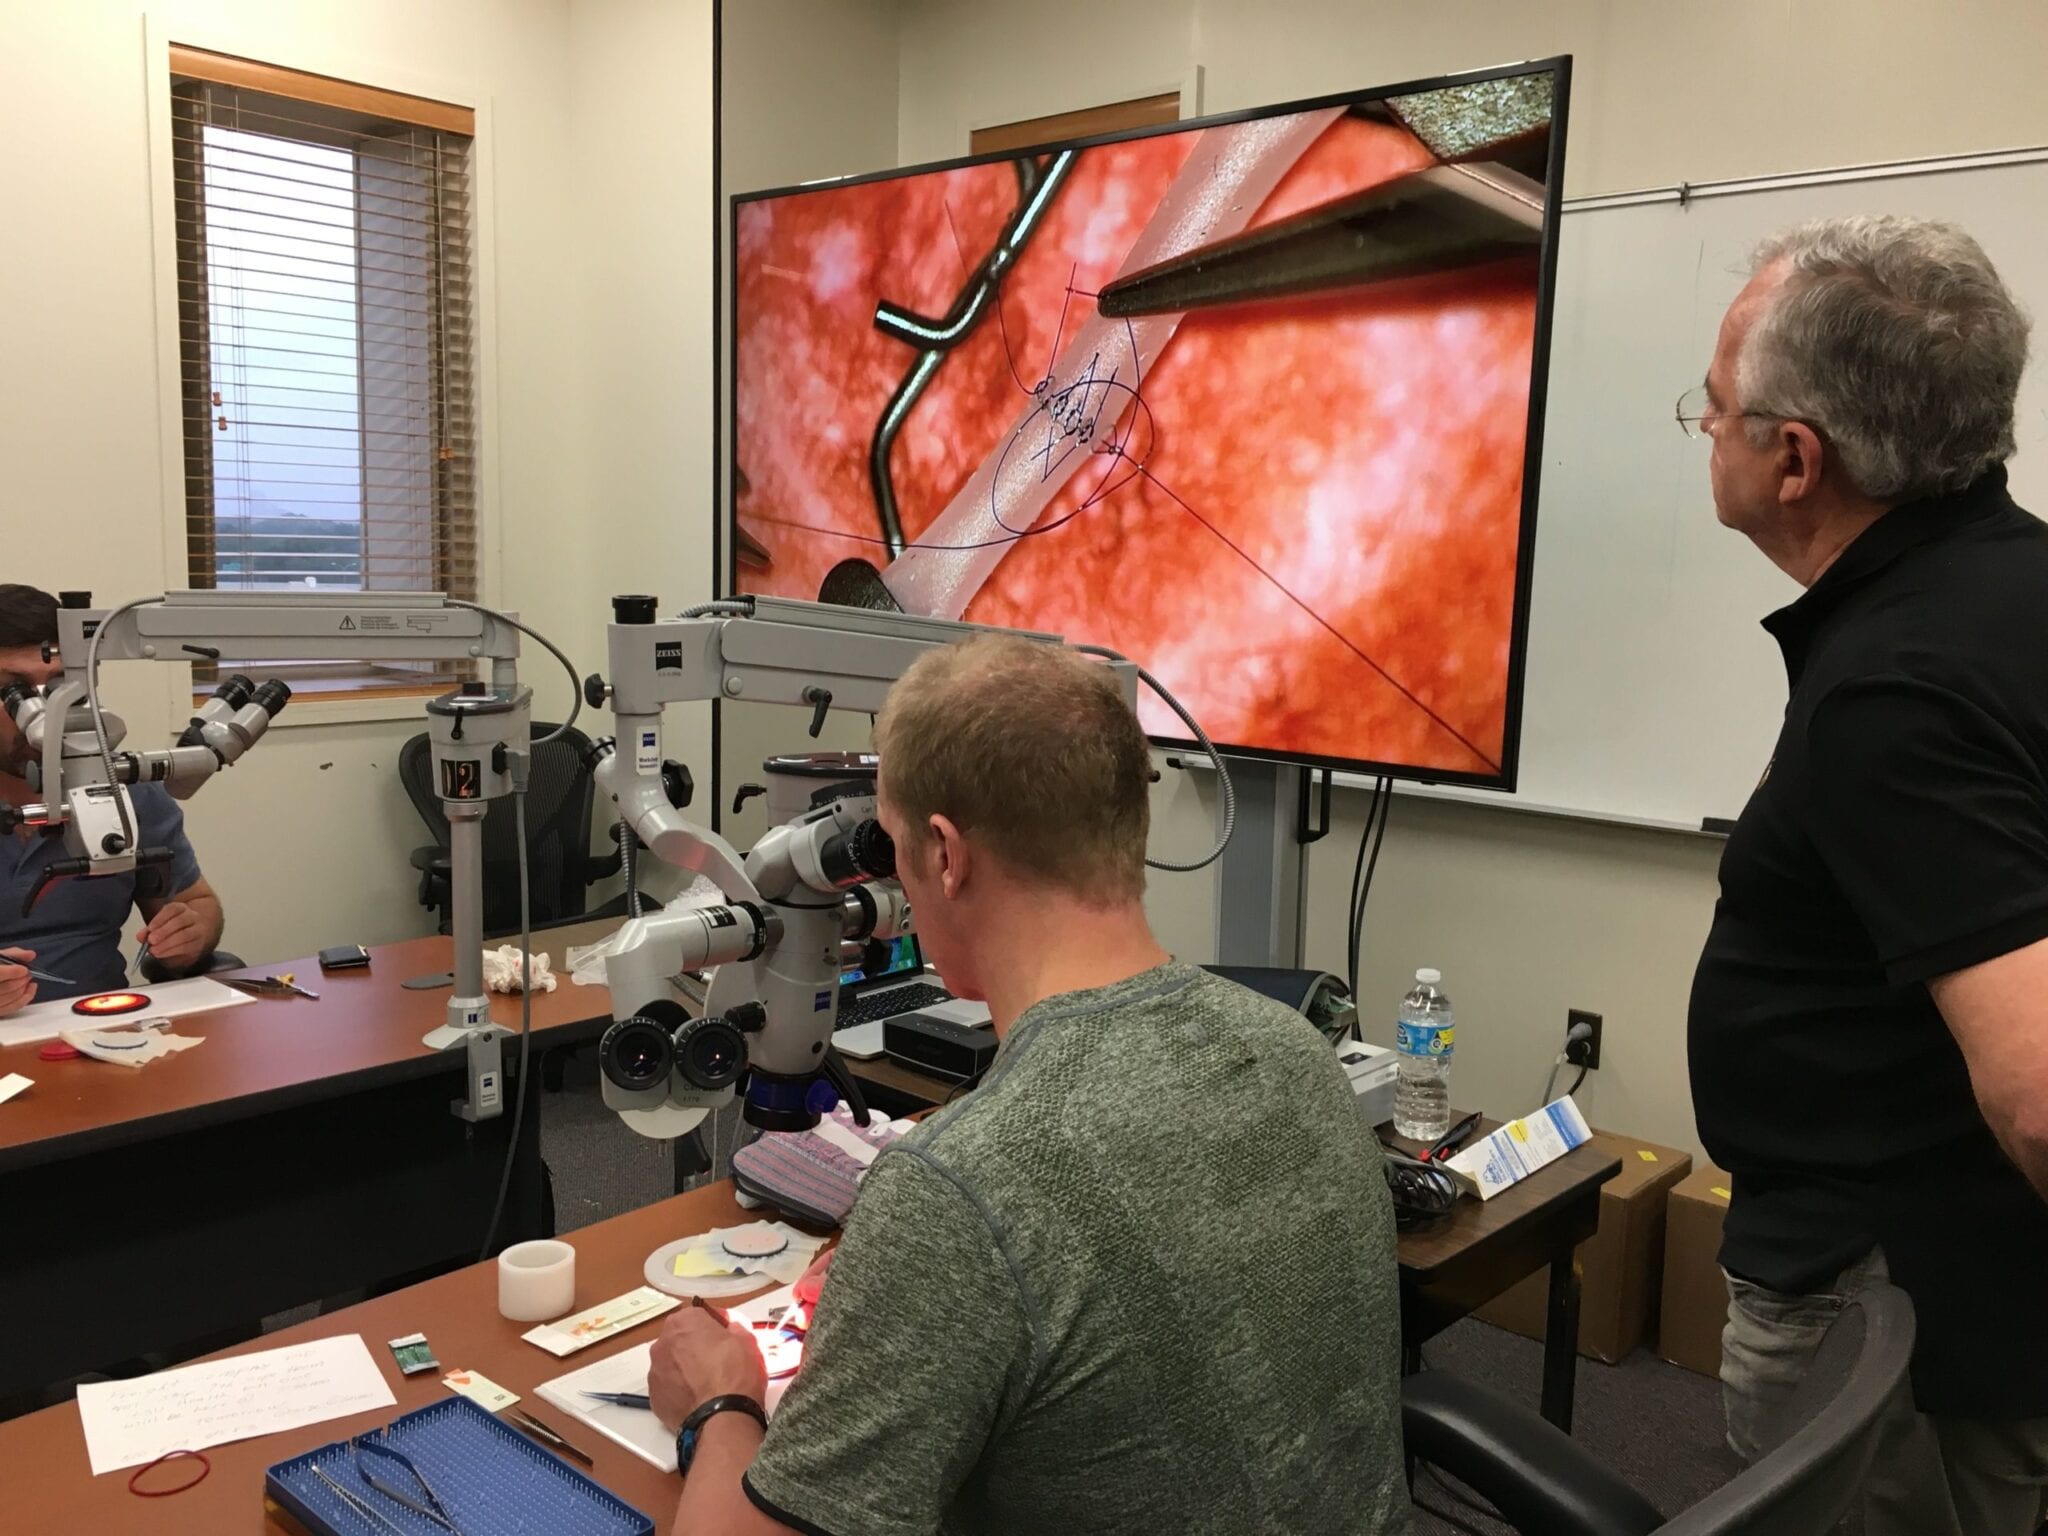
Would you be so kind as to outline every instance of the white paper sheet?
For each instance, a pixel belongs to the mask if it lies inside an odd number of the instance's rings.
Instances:
[[[531,1329],[520,1337],[561,1358],[678,1307],[679,1300],[644,1285],[615,1299],[580,1313]]]
[[[60,1032],[98,1022],[113,1025],[124,1019],[173,1018],[252,1003],[255,998],[206,977],[195,977],[152,985],[143,985],[134,989],[149,998],[149,1005],[133,1014],[99,1021],[88,1020],[72,1011],[75,997],[35,1003],[0,1022],[0,1048],[36,1043],[56,1037]]]
[[[33,1080],[17,1073],[11,1073],[0,1077],[0,1102],[4,1102],[33,1085]]]
[[[677,1470],[675,1435],[649,1410],[599,1402],[582,1396],[584,1391],[645,1393],[654,1341],[650,1340],[549,1381],[536,1389],[539,1398],[590,1426],[665,1473]],[[757,1324],[775,1319],[794,1301],[793,1288],[784,1287],[730,1310],[732,1317]],[[793,1376],[770,1381],[765,1406],[772,1418]]]
[[[397,1404],[385,1378],[359,1335],[347,1335],[165,1371],[132,1380],[80,1385],[77,1400],[94,1476],[147,1463],[174,1449],[196,1450]]]

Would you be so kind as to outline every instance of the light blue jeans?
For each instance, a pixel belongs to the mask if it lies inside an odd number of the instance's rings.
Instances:
[[[1993,1421],[1923,1415],[1914,1409],[1909,1387],[1903,1387],[1884,1417],[1883,1437],[1865,1490],[1863,1536],[2037,1536],[2048,1497],[2048,1419]],[[1729,1274],[1730,1307],[1724,1331],[1721,1372],[1729,1445],[1748,1463],[1766,1452],[1765,1425],[1793,1389],[1845,1299],[1865,1285],[1888,1278],[1881,1250],[1875,1250],[1823,1287],[1808,1295],[1785,1295]]]

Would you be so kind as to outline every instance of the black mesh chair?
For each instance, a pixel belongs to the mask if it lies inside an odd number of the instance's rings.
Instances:
[[[587,736],[572,727],[552,742],[538,742],[557,728],[537,721],[530,726],[534,742],[526,805],[531,925],[536,929],[584,917],[623,916],[628,902],[623,894],[592,912],[587,904],[589,886],[620,871],[620,849],[599,857],[591,852],[594,788]],[[410,862],[420,873],[419,900],[439,914],[439,932],[450,932],[449,826],[434,784],[429,737],[423,732],[404,743],[399,758],[400,781],[437,842],[414,850]],[[483,837],[483,932],[490,939],[517,935],[520,929],[516,820],[510,798],[493,801],[485,815]],[[660,905],[643,895],[644,908]]]
[[[1874,1458],[1884,1409],[1907,1378],[1915,1331],[1912,1304],[1903,1291],[1877,1284],[1848,1301],[1817,1350],[1808,1372],[1766,1438],[1774,1448],[1710,1497],[1670,1520],[1537,1414],[1446,1372],[1423,1372],[1402,1386],[1407,1455],[1454,1476],[1489,1501],[1508,1525],[1525,1536],[1818,1536],[1831,1530],[1856,1503]]]

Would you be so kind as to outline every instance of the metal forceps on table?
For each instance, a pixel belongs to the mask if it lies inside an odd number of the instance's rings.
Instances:
[[[257,997],[297,996],[318,1001],[319,994],[297,985],[293,973],[287,973],[281,976],[255,976],[225,975],[214,978],[223,984]]]
[[[391,1446],[366,1437],[349,1442],[356,1469],[370,1488],[413,1513],[431,1521],[456,1536],[465,1536],[412,1458]],[[392,1478],[394,1474],[379,1465],[380,1460],[389,1462],[409,1477],[426,1501],[422,1502]]]

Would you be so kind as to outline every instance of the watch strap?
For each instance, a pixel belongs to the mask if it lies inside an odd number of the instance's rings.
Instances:
[[[733,1393],[714,1396],[701,1404],[687,1416],[678,1432],[676,1444],[679,1474],[686,1476],[691,1466],[703,1426],[713,1417],[724,1412],[741,1412],[751,1417],[765,1429],[768,1415],[760,1402],[748,1395]]]

